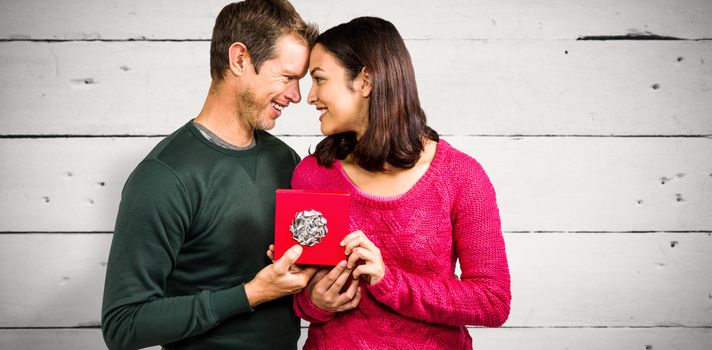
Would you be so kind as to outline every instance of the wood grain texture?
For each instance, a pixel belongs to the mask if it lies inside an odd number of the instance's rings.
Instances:
[[[365,0],[356,2],[312,0],[293,1],[295,7],[306,20],[317,23],[323,30],[358,16],[376,16],[391,20],[406,38],[428,39],[432,38],[547,39],[574,39],[581,36],[600,35],[624,35],[630,33],[650,32],[659,35],[695,39],[712,37],[712,4],[705,0],[663,1],[620,1],[610,0],[591,2],[583,0],[543,2],[539,1],[489,0],[475,2],[462,0],[416,0],[405,3],[398,1]],[[209,39],[215,18],[227,1],[206,0],[198,5],[189,1],[173,1],[168,4],[160,1],[142,2],[127,0],[101,2],[85,0],[44,2],[34,1],[5,1],[0,4],[0,38],[17,39],[55,39],[68,40],[117,39]]]
[[[482,350],[520,350],[543,349],[592,350],[629,349],[633,350],[646,349],[687,350],[709,350],[712,346],[712,329],[666,328],[603,328],[559,329],[555,328],[491,329],[472,328],[470,331],[475,349]],[[45,330],[0,330],[0,348],[7,350],[74,350],[78,349],[93,350],[106,349],[99,329],[47,329]],[[307,336],[306,329],[302,329],[302,334],[299,340],[299,349],[303,346]],[[152,347],[147,350],[159,350],[159,347]]]
[[[463,137],[444,137],[455,147],[480,160],[496,188],[504,231],[687,231],[712,230],[712,154],[712,138],[627,138],[535,137],[517,138]],[[161,138],[133,138],[63,138],[41,139],[0,139],[0,201],[0,231],[112,231],[123,185],[130,172]],[[283,137],[300,155],[305,156],[309,148],[314,149],[320,137]]]
[[[443,135],[712,135],[712,41],[634,41],[520,41],[407,41],[415,67],[421,100],[431,125]],[[0,42],[0,77],[5,83],[0,86],[0,135],[80,134],[85,135],[164,135],[172,131],[177,123],[195,116],[200,110],[209,85],[209,42]],[[301,79],[303,102],[288,108],[273,131],[282,135],[319,135],[318,113],[305,100],[312,82]]]
[[[551,350],[555,349],[578,350],[653,350],[657,349],[672,350],[707,350],[712,348],[712,329],[666,328],[656,328],[651,328],[557,328],[491,329],[473,329],[469,331],[473,338],[475,349],[486,350],[520,350],[543,349]]]
[[[659,233],[651,234],[594,232],[561,234],[541,233],[505,233],[512,282],[512,312],[505,326],[516,327],[712,327],[712,279],[707,268],[712,265],[712,236],[708,233]],[[106,263],[112,234],[0,234],[0,280],[13,282],[1,284],[0,327],[84,327],[100,325],[100,310]]]
[[[421,99],[431,125],[455,146],[481,161],[496,187],[512,275],[513,311],[504,329],[470,328],[476,349],[712,350],[712,144],[712,0],[593,1],[445,0],[381,1],[294,0],[298,12],[324,29],[358,16],[369,15],[390,19],[403,35],[413,58]],[[130,171],[161,138],[143,136],[168,134],[199,112],[209,84],[208,48],[214,18],[227,1],[150,1],[0,1],[0,265],[0,350],[105,349],[98,326],[105,267],[121,189]],[[273,131],[303,155],[320,140],[316,111],[305,103],[289,107]],[[674,37],[691,40],[627,40],[652,36]],[[311,83],[304,79],[300,85],[305,96]],[[581,37],[597,37],[604,40],[575,40]],[[61,135],[85,135],[90,137],[65,138]],[[307,335],[303,327],[300,348]]]

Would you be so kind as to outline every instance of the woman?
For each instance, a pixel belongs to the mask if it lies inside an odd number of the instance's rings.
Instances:
[[[311,323],[305,349],[472,349],[472,341],[464,325],[501,326],[509,315],[510,279],[494,189],[482,168],[474,159],[452,147],[427,126],[424,112],[420,107],[411,60],[402,38],[391,23],[378,18],[362,17],[332,28],[319,36],[310,57],[310,74],[314,82],[307,99],[320,113],[321,132],[327,137],[316,146],[315,154],[305,157],[293,174],[292,185],[294,189],[324,189],[345,191],[351,194],[350,225],[352,232],[343,241],[347,258],[330,271],[319,271],[305,290],[295,296],[295,312]],[[459,280],[455,275],[456,258],[460,263],[462,273]]]

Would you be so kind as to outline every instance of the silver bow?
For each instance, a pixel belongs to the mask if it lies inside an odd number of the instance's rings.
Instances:
[[[323,216],[321,212],[314,210],[306,210],[297,213],[289,228],[290,232],[293,232],[293,237],[299,244],[308,246],[310,247],[316,244],[320,243],[321,239],[325,236],[328,231],[326,225],[327,221]]]

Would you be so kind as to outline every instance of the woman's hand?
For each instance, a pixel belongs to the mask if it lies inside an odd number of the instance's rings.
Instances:
[[[358,281],[351,278],[351,270],[346,268],[346,262],[342,261],[330,271],[327,269],[319,269],[308,284],[307,289],[310,298],[313,304],[324,311],[333,312],[343,312],[355,308],[358,304],[361,298],[361,294]],[[343,288],[347,281],[351,282],[346,290],[342,292]]]
[[[384,277],[385,271],[385,266],[380,251],[366,236],[362,231],[355,231],[346,236],[341,242],[341,246],[345,246],[345,253],[348,257],[346,269],[350,270],[353,269],[353,276],[356,280],[363,275],[370,285],[376,284]],[[358,264],[359,260],[363,260],[363,264]]]

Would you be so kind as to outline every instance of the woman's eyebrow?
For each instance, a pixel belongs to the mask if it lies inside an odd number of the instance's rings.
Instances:
[[[313,75],[315,72],[320,71],[324,71],[323,69],[319,67],[316,67],[310,70],[310,75]]]

